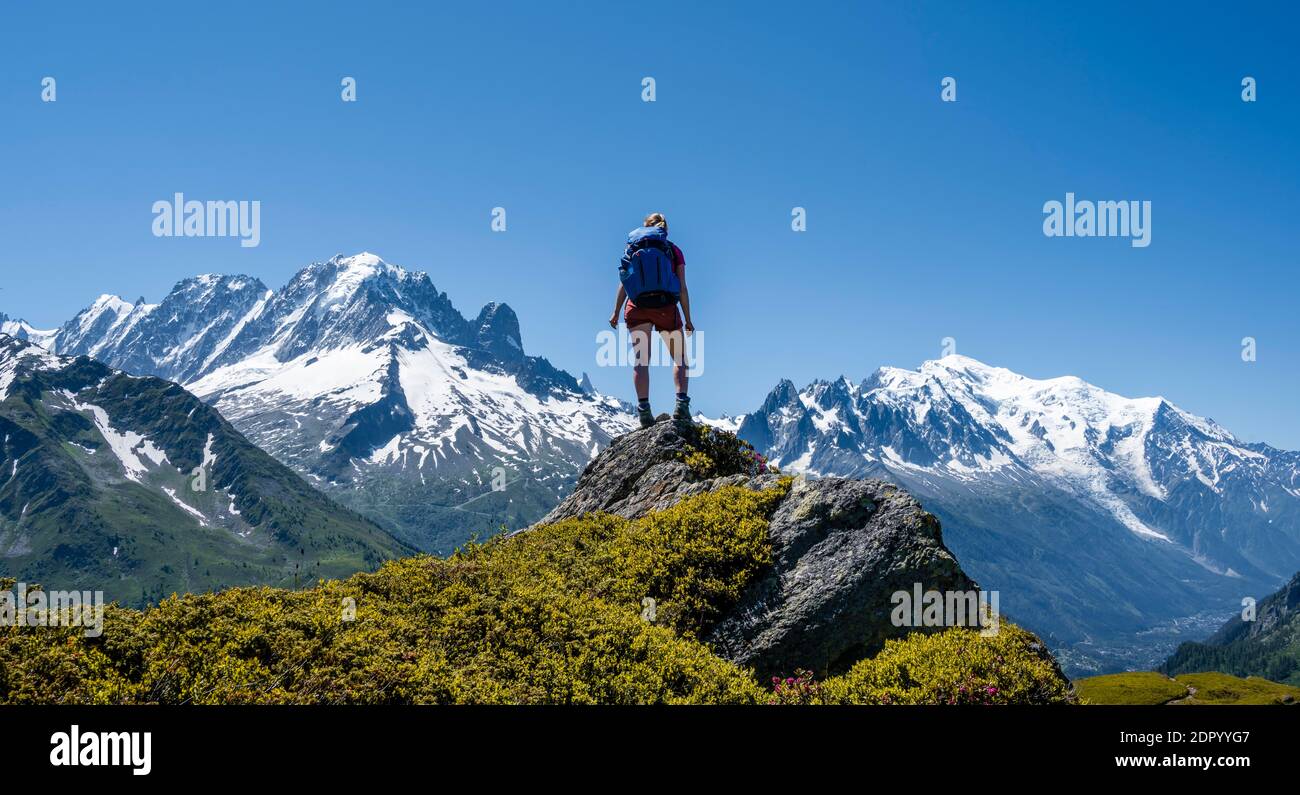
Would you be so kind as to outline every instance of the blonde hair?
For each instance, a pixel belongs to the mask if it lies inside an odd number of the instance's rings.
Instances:
[[[663,228],[666,234],[668,230],[668,224],[664,215],[660,213],[656,212],[646,216],[643,222],[643,227],[652,227],[657,226]]]

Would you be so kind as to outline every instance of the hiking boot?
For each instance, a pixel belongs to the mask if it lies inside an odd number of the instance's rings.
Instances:
[[[691,421],[689,398],[683,400],[679,398],[676,402],[674,411],[671,418],[678,423],[690,423]]]
[[[637,413],[641,428],[645,429],[651,427],[655,422],[655,418],[650,408],[647,406],[645,407],[638,407]]]

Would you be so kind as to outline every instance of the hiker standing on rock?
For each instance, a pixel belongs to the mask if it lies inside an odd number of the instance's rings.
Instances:
[[[688,372],[684,334],[694,333],[686,281],[684,256],[680,248],[668,240],[668,223],[661,213],[652,213],[644,219],[643,226],[629,233],[626,250],[619,267],[620,286],[617,292],[615,309],[609,319],[611,327],[617,329],[620,310],[631,337],[634,356],[634,385],[638,400],[637,412],[642,428],[650,427],[655,422],[649,401],[649,366],[651,351],[652,330],[659,332],[673,357],[676,400],[673,419],[679,422],[689,422]]]

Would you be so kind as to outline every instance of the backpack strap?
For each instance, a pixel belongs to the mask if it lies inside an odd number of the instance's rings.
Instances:
[[[678,255],[679,251],[675,244],[670,241],[667,241],[667,251],[672,268],[676,271],[681,264]]]

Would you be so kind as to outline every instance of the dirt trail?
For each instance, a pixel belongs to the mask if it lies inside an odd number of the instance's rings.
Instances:
[[[1165,703],[1169,705],[1183,704],[1191,702],[1194,698],[1197,692],[1197,688],[1189,685],[1187,687],[1187,695]]]

